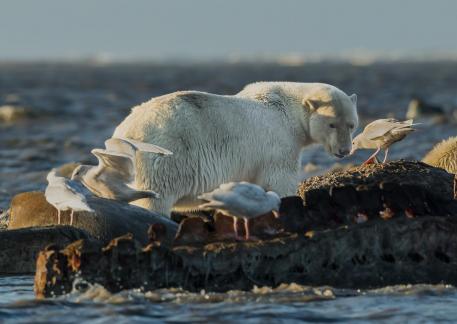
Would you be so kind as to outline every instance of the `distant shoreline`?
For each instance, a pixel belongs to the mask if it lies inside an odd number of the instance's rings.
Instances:
[[[248,55],[228,55],[225,57],[212,57],[205,58],[183,57],[173,56],[164,58],[158,57],[118,58],[107,55],[99,55],[75,57],[22,58],[0,58],[0,65],[39,64],[91,65],[97,66],[112,65],[189,65],[193,64],[202,65],[231,64],[247,64],[262,65],[260,64],[287,66],[298,66],[310,64],[341,64],[360,65],[410,63],[434,63],[457,62],[457,51],[450,51],[452,52],[418,53],[413,54],[407,53],[374,53],[366,52],[330,55],[324,54],[302,54],[296,53],[273,55],[268,54]]]

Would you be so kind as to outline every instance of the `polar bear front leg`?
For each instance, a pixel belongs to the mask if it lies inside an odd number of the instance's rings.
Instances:
[[[292,196],[296,195],[299,183],[299,179],[298,172],[291,172],[290,169],[275,168],[264,171],[261,177],[258,182],[264,189],[273,191],[277,193],[280,197]]]
[[[176,201],[176,198],[173,196],[167,196],[163,197],[155,199],[146,198],[134,201],[132,204],[149,210],[163,215],[169,218],[170,217],[172,208]]]

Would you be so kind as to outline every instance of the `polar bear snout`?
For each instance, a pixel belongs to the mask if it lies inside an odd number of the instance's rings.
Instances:
[[[339,129],[333,134],[329,135],[330,145],[330,153],[334,155],[339,158],[342,158],[349,155],[352,147],[352,135],[350,130]]]
[[[351,146],[346,144],[342,144],[344,145],[336,145],[335,147],[331,147],[329,151],[328,149],[329,153],[330,153],[339,158],[342,158],[349,155],[351,151]]]
[[[338,150],[338,153],[335,153],[335,156],[339,158],[342,158],[348,155],[349,155],[350,151],[350,149],[344,148]]]
[[[340,117],[332,117],[319,115],[315,115],[311,120],[310,125],[310,135],[315,142],[322,144],[328,153],[337,157],[342,158],[349,155],[352,147],[352,134],[356,120],[347,121]]]

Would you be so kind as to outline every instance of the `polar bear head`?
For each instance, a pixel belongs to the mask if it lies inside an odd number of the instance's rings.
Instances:
[[[351,150],[352,140],[352,135],[358,124],[358,119],[356,106],[357,98],[355,94],[348,96],[342,91],[332,86],[322,84],[313,91],[309,92],[302,100],[302,104],[308,113],[306,118],[308,123],[307,127],[308,135],[312,141],[322,144],[327,152],[341,158],[349,154]]]

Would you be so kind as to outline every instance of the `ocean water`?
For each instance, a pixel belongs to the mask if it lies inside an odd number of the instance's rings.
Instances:
[[[281,286],[275,289],[267,287],[256,288],[249,292],[233,291],[223,294],[201,292],[191,293],[176,289],[159,290],[145,293],[133,290],[110,295],[102,286],[92,286],[83,292],[75,291],[67,295],[52,299],[35,300],[32,289],[34,279],[30,276],[0,278],[0,322],[5,323],[137,323],[145,322],[200,323],[279,323],[302,322],[336,322],[361,323],[375,321],[389,323],[419,322],[423,323],[447,321],[452,322],[457,318],[457,289],[451,286],[441,285],[410,285],[386,287],[381,289],[360,291],[337,289],[329,287],[306,287],[293,284]]]
[[[83,64],[0,64],[0,209],[7,209],[11,198],[18,192],[44,189],[46,175],[50,168],[69,162],[96,162],[89,152],[93,147],[100,147],[133,106],[156,96],[178,90],[199,90],[225,94],[237,93],[246,83],[265,80],[332,83],[348,93],[357,93],[359,114],[363,123],[375,118],[390,116],[404,118],[409,100],[416,95],[442,107],[447,113],[444,123],[435,123],[426,120],[413,135],[392,147],[390,158],[419,159],[438,141],[457,134],[456,120],[453,114],[457,109],[457,62],[438,62],[434,63],[384,63],[362,66],[340,63],[320,63],[293,67],[274,64],[190,64],[184,65],[132,64],[99,65]],[[0,322],[122,322],[236,322],[263,323],[298,321],[325,322],[362,322],[376,320],[388,323],[450,321],[457,319],[457,291],[454,287],[439,285],[398,286],[366,291],[343,290],[330,287],[305,287],[292,285],[276,288],[260,287],[248,292],[230,292],[223,294],[193,293],[172,289],[152,292],[128,291],[112,295],[100,287],[92,287],[87,291],[75,291],[69,295],[42,301],[35,300],[33,293],[33,278],[29,276],[0,277]],[[337,164],[361,163],[370,153],[365,151],[359,152],[350,158],[339,160],[329,155],[319,146],[312,146],[303,152],[302,164],[314,163],[314,172],[321,172]]]

